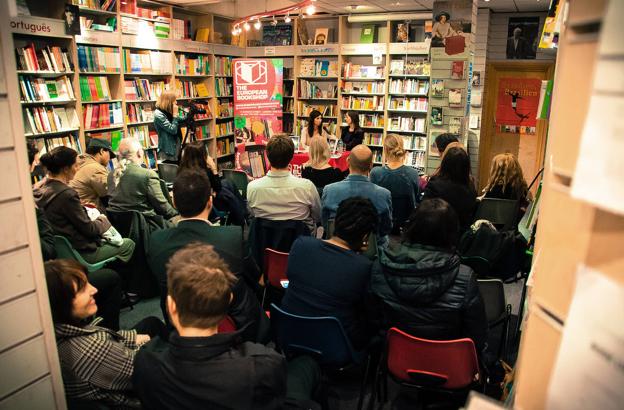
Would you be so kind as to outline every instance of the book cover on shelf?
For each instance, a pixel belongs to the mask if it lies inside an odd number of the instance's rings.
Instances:
[[[408,40],[408,29],[407,24],[403,23],[399,23],[398,25],[397,23],[396,41],[399,42],[407,42]]]
[[[70,4],[65,4],[64,16],[65,28],[66,34],[73,35],[81,35],[80,16],[80,11],[78,5]]]
[[[448,131],[449,133],[460,134],[462,131],[462,117],[449,117],[448,122]]]
[[[481,85],[481,72],[479,71],[473,71],[472,78],[472,85],[473,87],[477,87]]]
[[[329,28],[318,28],[315,30],[314,43],[316,45],[324,45],[328,43]]]
[[[443,112],[442,107],[431,107],[431,118],[430,116],[431,125],[443,125]]]
[[[402,60],[392,60],[390,66],[390,74],[403,74],[404,72],[404,60],[400,59]]]
[[[376,41],[376,26],[372,24],[364,24],[362,27],[360,37],[360,43],[366,44],[373,43]]]
[[[448,99],[448,103],[449,107],[458,108],[462,107],[462,90],[458,88],[451,88],[453,89],[449,89]]]
[[[441,98],[445,97],[444,96],[444,80],[440,79],[432,79],[431,82],[432,97]]]
[[[301,45],[308,45],[309,43],[308,33],[306,24],[305,20],[301,19],[298,19],[297,24],[297,32],[300,46]]]
[[[463,79],[464,77],[465,65],[465,61],[454,61],[452,62],[451,71],[451,79]]]
[[[474,107],[480,107],[482,104],[482,91],[479,89],[473,89],[471,93],[471,98],[470,105]]]

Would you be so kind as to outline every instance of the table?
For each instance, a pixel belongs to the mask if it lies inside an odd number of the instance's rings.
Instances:
[[[296,152],[294,155],[292,160],[289,165],[289,168],[294,175],[300,177],[303,166],[309,159],[309,152]],[[337,156],[332,156],[329,161],[329,164],[333,167],[337,168],[344,172],[348,170],[348,163],[347,159],[350,152],[345,150],[341,155]]]

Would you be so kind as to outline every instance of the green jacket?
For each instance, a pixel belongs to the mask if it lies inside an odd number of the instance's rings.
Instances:
[[[170,122],[166,114],[159,109],[156,109],[154,116],[154,126],[158,136],[158,152],[164,159],[173,160],[177,160],[181,143],[179,135],[179,118],[173,118]]]
[[[115,211],[137,211],[146,216],[160,215],[167,219],[174,217],[178,214],[165,197],[162,190],[159,177],[155,171],[144,168],[137,164],[132,163],[128,164],[112,194],[109,203],[109,209]]]

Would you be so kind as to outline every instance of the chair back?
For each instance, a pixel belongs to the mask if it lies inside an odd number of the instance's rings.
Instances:
[[[262,272],[264,272],[264,259],[265,249],[268,248],[281,252],[289,253],[292,245],[299,236],[310,236],[310,231],[303,221],[295,220],[270,220],[262,218],[255,218],[251,221],[248,239],[252,257]]]
[[[499,321],[506,316],[506,307],[507,305],[504,290],[504,283],[499,279],[481,279],[477,281],[479,290],[484,302],[487,320],[490,325]]]
[[[89,263],[81,256],[79,252],[75,250],[71,244],[68,239],[63,236],[55,235],[54,238],[54,245],[57,255],[57,259],[72,259],[77,261],[81,264],[87,268],[88,272],[93,272],[102,268],[104,265],[117,259],[116,256],[111,257],[93,264]]]
[[[418,338],[410,335],[396,328],[392,328],[388,331],[387,340],[387,364],[389,373],[396,379],[405,383],[419,385],[426,387],[438,387],[446,389],[461,389],[469,386],[478,379],[479,369],[477,355],[473,341],[468,338],[444,341],[436,341]]]
[[[287,275],[288,253],[277,251],[269,248],[265,248],[264,259],[264,274],[265,280],[272,286],[279,289],[282,289],[281,280],[287,280]]]
[[[517,224],[516,222],[520,203],[518,200],[513,200],[490,198],[483,198],[478,205],[474,220],[484,219],[488,220],[497,227],[497,229],[507,230],[514,229]]]
[[[165,183],[169,184],[173,184],[177,174],[178,170],[178,166],[174,164],[164,163],[158,163],[158,173],[161,179],[165,181]]]
[[[246,199],[248,182],[247,174],[245,172],[236,170],[228,169],[224,169],[220,172],[222,172],[223,178],[232,182],[236,187],[243,198]]]
[[[228,315],[227,315],[219,322],[218,327],[218,333],[232,333],[237,331],[237,328],[235,323],[232,318]]]
[[[393,195],[391,199],[392,200],[392,204],[393,234],[400,234],[400,229],[405,223],[414,209],[415,205],[414,201],[412,197],[408,195]]]
[[[340,367],[360,361],[360,357],[355,353],[347,336],[339,320],[334,317],[307,317],[291,314],[271,303],[270,315],[276,338],[277,346],[287,355],[302,353],[314,356],[324,365]]]

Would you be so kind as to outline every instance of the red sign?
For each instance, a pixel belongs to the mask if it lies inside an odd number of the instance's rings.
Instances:
[[[542,80],[533,78],[500,78],[498,85],[498,98],[495,121],[498,127],[535,127],[540,95],[541,84]]]
[[[282,108],[281,96],[282,92],[282,76],[280,67],[280,73],[276,73],[276,68],[271,59],[234,59],[234,115],[237,117],[267,117],[271,118],[281,116]]]

